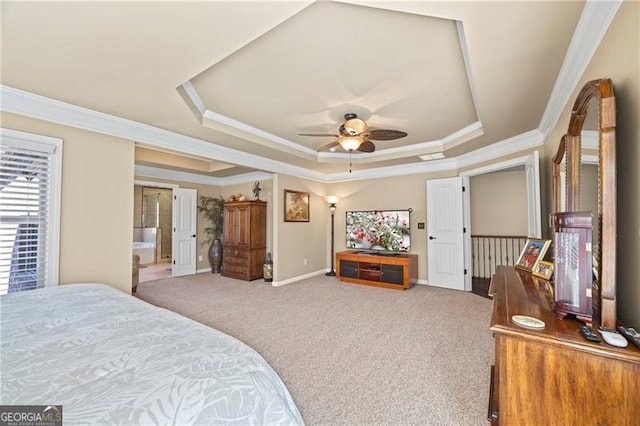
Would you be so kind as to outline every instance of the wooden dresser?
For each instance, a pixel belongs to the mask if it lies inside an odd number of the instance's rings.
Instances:
[[[489,405],[489,418],[494,424],[513,425],[640,425],[638,406],[640,399],[640,350],[630,343],[627,348],[617,348],[604,343],[593,343],[586,340],[579,331],[580,322],[573,318],[557,319],[553,311],[551,290],[547,282],[510,267],[500,266],[493,277],[489,291],[494,300],[491,327],[495,340],[495,355]],[[537,318],[545,322],[545,328],[540,331],[517,326],[511,319],[513,315],[524,315]]]
[[[266,201],[240,201],[238,202],[226,202],[224,208],[223,261],[221,275],[250,281],[263,277],[263,268],[266,252]]]

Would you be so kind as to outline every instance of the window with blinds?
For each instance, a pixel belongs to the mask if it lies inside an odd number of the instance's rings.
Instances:
[[[61,144],[60,140],[6,129],[2,129],[2,142],[0,146],[0,294],[29,290],[57,284],[58,258],[57,247],[58,243],[59,163]]]

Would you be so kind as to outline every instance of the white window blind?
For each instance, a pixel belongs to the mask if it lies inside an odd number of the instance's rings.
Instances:
[[[22,291],[57,284],[58,258],[57,247],[58,243],[59,163],[61,144],[60,140],[3,129],[0,147],[0,294]]]

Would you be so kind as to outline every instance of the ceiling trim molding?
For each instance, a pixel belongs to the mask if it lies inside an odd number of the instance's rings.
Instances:
[[[583,130],[581,133],[581,148],[584,149],[599,150],[599,131],[593,131]]]
[[[184,92],[200,115],[199,119],[202,125],[206,127],[206,122],[211,121],[222,125],[226,127],[230,127],[240,131],[240,132],[249,134],[287,148],[297,153],[303,154],[307,159],[310,155],[313,159],[317,156],[318,152],[306,147],[302,147],[295,143],[286,139],[257,128],[232,118],[213,111],[206,108],[205,104],[201,99],[191,81],[187,81],[182,86]],[[217,128],[216,130],[224,131],[223,129]]]
[[[200,116],[198,118],[203,126],[212,128],[236,136],[237,134],[225,131],[226,126],[241,132],[246,139],[248,134],[258,138],[250,140],[272,148],[274,147],[266,143],[261,143],[262,140],[268,141],[285,148],[287,152],[309,159],[315,159],[319,162],[326,162],[339,158],[344,158],[350,155],[349,153],[337,152],[319,152],[235,119],[208,109],[190,80],[181,86],[188,99]],[[366,157],[353,159],[353,163],[366,163],[389,159],[400,158],[427,153],[434,149],[442,150],[451,148],[483,134],[484,132],[482,124],[479,118],[479,111],[467,46],[462,22],[455,20],[462,57],[466,70],[467,80],[476,116],[479,120],[439,140],[427,141],[407,146],[377,150]],[[217,123],[223,127],[212,127],[206,125],[207,121]]]
[[[457,29],[461,52],[466,71],[468,82],[470,92],[476,115],[478,122],[481,122],[475,87],[473,77],[470,59],[466,40],[466,36],[464,30],[464,25],[462,21],[456,19],[456,29]]]
[[[492,161],[498,158],[526,150],[535,148],[543,145],[544,136],[537,128],[525,133],[493,144],[479,149],[475,151],[457,157],[459,168],[467,167],[485,162]]]
[[[0,110],[42,120],[143,143],[149,146],[234,164],[315,181],[327,183],[416,174],[456,169],[500,158],[542,144],[543,135],[537,129],[479,149],[455,158],[416,163],[411,165],[390,166],[364,170],[351,173],[326,174],[247,153],[206,141],[104,113],[66,103],[6,86],[0,85],[0,94],[2,98]],[[231,178],[219,178],[147,166],[137,165],[136,172],[144,176],[186,181],[191,176],[200,183],[212,185],[225,185],[259,180],[251,173]]]
[[[180,185],[176,184],[172,184],[164,182],[145,181],[143,180],[134,179],[134,185],[137,186],[141,186],[159,188],[169,189],[180,188]],[[153,176],[148,176],[151,177],[155,177]]]
[[[223,178],[208,176],[195,173],[166,169],[158,167],[142,165],[135,165],[135,176],[148,177],[189,183],[220,186],[226,186],[245,183],[252,183],[256,181],[273,180],[273,175],[269,173],[259,172],[254,172]],[[133,183],[145,182],[137,179]],[[151,183],[157,185],[156,181]],[[180,185],[173,185],[177,187]]]
[[[206,109],[202,117],[203,125],[208,120],[236,129],[243,133],[247,133],[262,139],[272,142],[276,144],[309,156],[316,157],[317,155],[317,151],[311,149],[297,144],[289,140],[254,127],[242,122],[207,109]]]
[[[247,183],[252,183],[256,181],[273,180],[273,173],[255,172],[248,173],[222,178],[219,179],[222,181],[222,186],[226,186],[231,185]]]
[[[189,80],[182,85],[184,92],[198,112],[199,112],[200,116],[199,118],[202,119],[206,111],[206,107],[198,95],[195,88]]]
[[[271,172],[277,172],[318,181],[324,181],[324,174],[256,155],[240,151],[210,142],[133,121],[38,95],[7,86],[1,84],[0,91],[1,98],[0,109],[4,111],[42,120],[131,140],[175,152],[180,152],[218,161],[234,164],[251,164],[251,167]]]
[[[429,173],[444,171],[452,171],[457,170],[457,160],[454,158],[448,159],[436,160],[428,162],[418,162],[406,165],[381,167],[380,168],[359,170],[354,168],[352,172],[344,172],[328,175],[328,183],[333,183],[390,177]]]
[[[384,167],[373,169],[359,170],[355,169],[352,173],[346,172],[328,175],[328,182],[333,183],[366,179],[370,179],[438,172],[443,171],[456,171],[462,168],[491,161],[520,152],[541,146],[543,141],[543,135],[535,129],[528,132],[493,144],[455,158],[450,158],[425,162],[419,162],[406,165]]]
[[[220,178],[192,173],[167,169],[157,167],[135,164],[134,176],[139,177],[155,178],[160,179],[206,185],[223,186]]]
[[[475,169],[465,171],[460,173],[460,176],[467,177],[472,177],[476,176],[504,170],[510,169],[514,167],[520,166],[524,167],[529,156],[527,155],[508,160],[503,162],[497,163],[492,164]]]
[[[587,0],[577,25],[559,73],[550,96],[549,101],[540,122],[538,129],[546,138],[555,126],[561,114],[597,49],[622,3],[622,0],[603,1],[599,0]]]

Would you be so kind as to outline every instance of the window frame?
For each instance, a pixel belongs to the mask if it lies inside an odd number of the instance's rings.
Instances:
[[[18,148],[37,151],[49,154],[50,158],[49,197],[49,208],[47,212],[47,252],[45,281],[43,286],[48,287],[57,286],[59,282],[60,244],[60,236],[62,177],[63,140],[58,138],[24,132],[12,129],[0,128],[0,140],[2,144]]]

